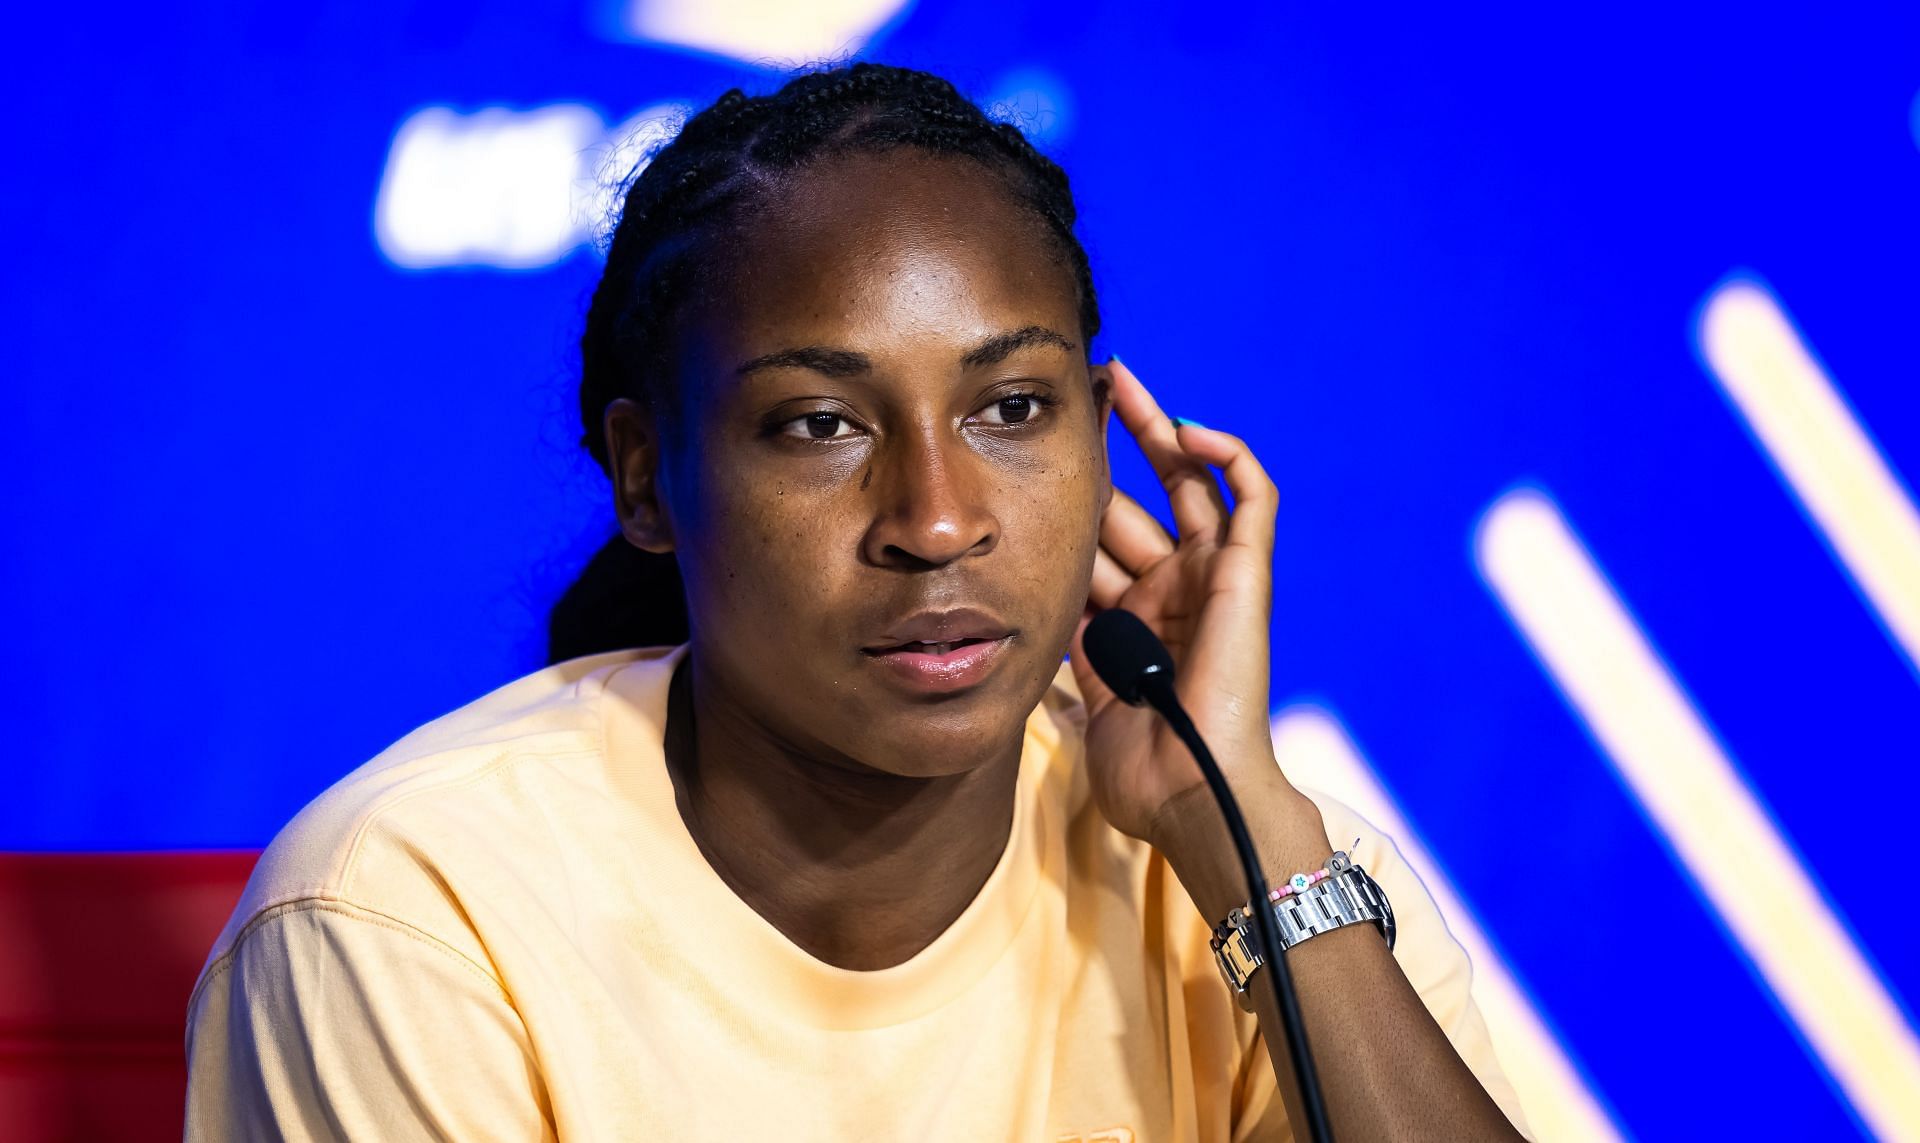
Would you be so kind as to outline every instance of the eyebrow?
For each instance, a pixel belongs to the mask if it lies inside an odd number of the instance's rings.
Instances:
[[[764,368],[783,367],[803,368],[834,377],[857,376],[871,371],[871,361],[865,354],[822,346],[806,346],[762,355],[740,365],[735,371],[740,377]],[[1058,332],[1043,326],[1030,325],[1020,329],[993,335],[973,347],[960,358],[962,366],[975,367],[996,364],[1020,349],[1038,346],[1050,345],[1072,352],[1077,344]]]
[[[1040,325],[1030,325],[1021,329],[988,337],[961,358],[962,365],[973,367],[996,364],[1018,350],[1034,346],[1053,345],[1070,352],[1076,348],[1074,343],[1059,333]]]
[[[818,346],[808,346],[769,353],[750,360],[737,367],[736,375],[744,376],[761,369],[779,367],[799,367],[836,377],[856,376],[868,372],[872,366],[868,357],[861,353]]]

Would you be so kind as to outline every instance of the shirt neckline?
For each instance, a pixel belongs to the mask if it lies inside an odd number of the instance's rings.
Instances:
[[[690,895],[655,915],[673,930],[670,947],[685,949],[689,969],[752,997],[757,1007],[816,1027],[846,1029],[880,1027],[912,1020],[955,1000],[987,973],[1006,951],[1030,913],[1044,872],[1063,879],[1064,870],[1042,868],[1055,862],[1049,837],[1059,837],[1058,809],[1045,797],[1047,761],[1058,749],[1059,732],[1041,704],[1027,721],[1008,842],[990,875],[959,917],[929,944],[903,963],[877,970],[849,970],[817,959],[756,912],[706,863],[678,810],[663,753],[669,682],[689,648],[684,643],[665,654],[637,659],[609,676],[602,698],[602,731],[609,762],[623,789],[638,805],[649,831],[648,862],[664,886]]]

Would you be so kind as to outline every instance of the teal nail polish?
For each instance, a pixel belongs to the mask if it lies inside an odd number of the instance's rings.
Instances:
[[[1189,425],[1205,429],[1209,427],[1194,419],[1177,416],[1172,416],[1171,419],[1176,426]]]

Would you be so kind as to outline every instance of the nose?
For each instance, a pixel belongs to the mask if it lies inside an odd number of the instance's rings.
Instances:
[[[910,437],[899,433],[874,456],[871,483],[863,494],[871,498],[872,522],[863,539],[863,556],[872,565],[917,570],[941,567],[968,556],[986,554],[996,547],[1001,529],[991,503],[992,483],[982,458],[953,436],[948,426],[932,426]]]

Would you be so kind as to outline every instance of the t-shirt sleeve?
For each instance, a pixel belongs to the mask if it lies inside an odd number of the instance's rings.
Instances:
[[[1391,840],[1346,805],[1316,792],[1307,791],[1321,810],[1330,836],[1380,885],[1393,910],[1396,930],[1394,958],[1455,1050],[1517,1130],[1527,1133],[1516,1093],[1495,1056],[1488,1030],[1471,994],[1472,968],[1466,951],[1450,933],[1432,897]],[[1265,1043],[1252,1016],[1249,1040],[1235,1085],[1234,1143],[1287,1137],[1263,1122],[1269,1116],[1283,1124],[1285,1117]]]
[[[186,1139],[550,1140],[556,1136],[527,1030],[499,983],[480,965],[419,929],[343,902],[313,900],[282,906],[252,923],[227,958],[210,966],[189,1008]]]

